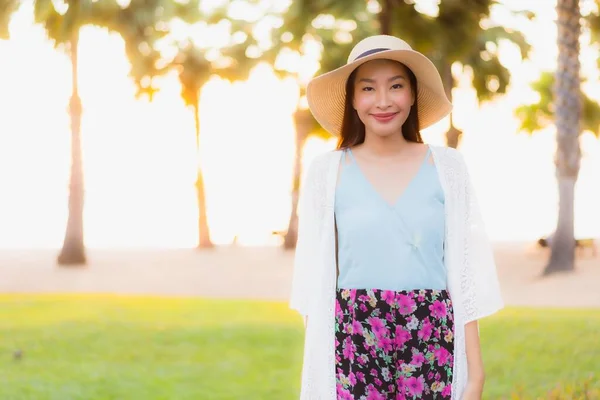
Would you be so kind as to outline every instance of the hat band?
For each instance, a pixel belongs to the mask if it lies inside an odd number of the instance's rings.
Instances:
[[[383,51],[390,50],[390,48],[373,48],[375,49],[371,49],[362,53],[353,60],[356,61],[356,60],[370,55],[376,53]]]

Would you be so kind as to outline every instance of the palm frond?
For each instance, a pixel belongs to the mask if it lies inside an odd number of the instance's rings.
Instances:
[[[20,1],[18,0],[0,0],[0,39],[6,40],[10,38],[9,31],[9,25],[12,15],[16,12],[19,7]]]

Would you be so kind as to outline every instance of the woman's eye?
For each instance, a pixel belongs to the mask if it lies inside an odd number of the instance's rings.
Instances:
[[[399,89],[403,88],[403,85],[401,84],[396,84],[392,86],[392,89]]]
[[[371,87],[365,87],[361,90],[366,91],[370,91],[374,89]]]

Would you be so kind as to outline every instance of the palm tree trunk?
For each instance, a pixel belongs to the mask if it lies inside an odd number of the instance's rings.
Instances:
[[[574,193],[580,167],[581,151],[579,142],[580,128],[580,120],[582,111],[580,85],[579,39],[581,30],[579,0],[557,0],[558,28],[558,61],[554,91],[555,99],[555,113],[557,133],[556,172],[559,191],[559,208],[557,228],[552,242],[550,259],[544,270],[545,275],[555,272],[574,270],[575,266],[574,207]]]
[[[381,7],[381,11],[379,14],[380,34],[385,35],[391,35],[391,11],[392,9],[391,0],[380,0]]]
[[[442,77],[447,97],[452,102],[452,90],[455,84],[454,78],[452,74],[452,63],[448,61],[443,61],[442,70]],[[462,133],[462,131],[455,127],[453,123],[453,117],[452,112],[449,117],[450,119],[450,125],[449,129],[446,134],[446,138],[447,146],[454,148],[458,147]]]
[[[296,132],[296,141],[294,159],[293,181],[292,198],[292,208],[287,231],[284,238],[283,249],[294,249],[297,243],[298,229],[298,219],[297,210],[299,197],[301,177],[302,169],[301,171],[302,152],[304,145],[310,131],[311,123],[311,116],[309,110],[297,110],[294,116]]]
[[[72,66],[72,94],[69,107],[71,124],[71,164],[69,190],[69,211],[67,226],[62,249],[57,259],[58,265],[82,265],[86,264],[86,259],[84,243],[83,220],[84,198],[84,183],[82,159],[81,130],[82,105],[78,92],[78,54],[79,34],[78,30],[74,30],[70,43],[71,50],[70,55]]]
[[[202,170],[200,163],[198,161],[197,168],[197,177],[195,185],[197,195],[198,217],[198,248],[213,248],[214,246],[211,240],[207,217],[205,195],[204,184]],[[200,146],[200,133],[199,98],[194,102],[193,107],[195,122],[196,146],[196,150],[199,160]]]

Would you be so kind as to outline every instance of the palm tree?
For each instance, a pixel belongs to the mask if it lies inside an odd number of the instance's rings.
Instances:
[[[195,47],[191,42],[181,48],[174,62],[180,67],[179,76],[182,90],[181,95],[186,105],[191,107],[193,111],[195,124],[196,149],[196,153],[199,159],[200,143],[200,90],[211,77],[213,69],[210,62],[206,58],[204,50]],[[198,248],[212,248],[213,244],[210,237],[206,209],[204,183],[202,169],[199,161],[197,167],[197,177],[195,185],[197,197],[198,215]]]
[[[134,67],[132,73],[135,81],[140,83],[144,82],[145,86],[141,88],[142,92],[152,95],[156,91],[151,82],[153,77],[164,74],[173,70],[177,71],[181,88],[181,95],[185,105],[192,109],[194,117],[197,163],[196,180],[195,184],[198,210],[198,239],[197,248],[202,249],[214,247],[210,234],[207,215],[203,174],[200,159],[201,134],[200,107],[200,93],[203,86],[215,75],[231,81],[247,79],[252,68],[261,60],[257,57],[249,57],[246,52],[250,46],[256,46],[257,42],[252,34],[253,25],[249,22],[228,17],[228,1],[208,15],[201,15],[197,2],[181,3],[180,8],[170,13],[171,16],[185,16],[184,21],[192,24],[201,20],[208,25],[216,24],[224,20],[231,22],[230,44],[223,48],[213,48],[199,47],[190,39],[172,41],[170,45],[176,49],[176,56],[171,60],[163,60],[156,48],[157,36],[145,41],[147,50],[144,54],[133,56]],[[216,61],[206,55],[215,50],[219,51],[220,56]],[[232,41],[236,33],[242,33],[246,36],[244,40]],[[156,63],[160,60],[164,66],[159,68]],[[159,38],[168,37],[168,31]],[[184,6],[191,10],[184,12]],[[137,43],[133,39],[131,43]]]
[[[18,8],[19,4],[19,0],[0,0],[0,39],[6,40],[9,39],[9,33],[8,28],[10,20],[12,15]]]
[[[532,88],[539,94],[539,100],[535,103],[522,106],[516,110],[516,114],[521,120],[521,129],[530,134],[540,130],[552,124],[555,118],[554,110],[556,110],[554,89],[556,86],[556,72],[543,72],[538,80],[532,84]],[[591,99],[582,92],[581,95],[582,100],[581,131],[588,131],[600,137],[600,105],[595,101]],[[559,194],[562,186],[559,184]],[[567,221],[572,219],[574,217],[570,217]],[[576,240],[573,235],[572,240]],[[558,177],[560,181],[560,174]]]
[[[163,56],[156,48],[156,43],[171,34],[167,24],[176,18],[187,23],[194,23],[203,19],[200,9],[199,0],[189,0],[185,2],[177,0],[131,0],[126,7],[118,6],[124,1],[109,0],[113,9],[104,8],[105,15],[95,12],[95,20],[98,24],[118,33],[124,39],[126,53],[131,66],[130,76],[136,84],[138,98],[145,96],[151,100],[158,89],[153,86],[154,79],[169,70],[168,66],[159,66]]]
[[[557,226],[557,231],[554,236],[560,242],[553,246],[550,260],[543,273],[547,274],[560,270],[574,270],[574,249],[564,243],[567,241],[573,243],[575,240],[573,227],[574,213],[574,187],[578,174],[580,155],[578,141],[579,131],[588,131],[600,138],[600,105],[575,86],[579,80],[577,47],[563,47],[579,41],[569,35],[577,34],[579,29],[576,25],[580,19],[578,15],[577,3],[559,3],[559,38],[568,32],[569,41],[561,45],[559,39],[559,55],[560,68],[553,72],[543,72],[538,80],[531,85],[538,94],[540,99],[535,103],[522,106],[516,110],[516,114],[521,120],[521,129],[529,133],[533,133],[555,122],[558,130],[560,121],[561,137],[557,131],[558,146],[556,160],[557,164],[557,178],[559,182],[559,220]],[[595,0],[599,10],[585,17],[585,21],[590,30],[592,42],[600,43],[600,0]],[[570,111],[565,111],[569,103],[563,99],[558,107],[558,96],[568,95],[570,100],[574,100],[573,105],[575,116],[579,113],[580,117],[576,125],[566,126],[564,120]],[[569,86],[565,88],[564,79],[575,79]],[[573,62],[570,69],[565,67],[565,62]],[[560,87],[558,83],[559,75],[561,79]],[[565,152],[571,152],[569,156],[565,156]],[[558,251],[565,254],[558,255]],[[572,119],[567,122],[572,123]]]
[[[538,101],[534,103],[521,106],[515,110],[515,114],[520,118],[521,122],[520,129],[530,134],[532,134],[551,125],[554,121],[554,90],[556,79],[556,72],[546,72],[541,73],[540,77],[536,82],[532,83],[532,88],[538,95]],[[594,100],[589,98],[586,94],[582,92],[582,103],[581,126],[581,131],[588,131],[600,138],[600,105]]]
[[[452,89],[457,85],[452,72],[452,65],[457,62],[472,69],[473,79],[472,83],[479,101],[485,101],[499,94],[505,93],[510,80],[510,71],[502,65],[495,50],[504,39],[517,45],[523,58],[527,57],[530,47],[521,33],[501,26],[493,26],[485,27],[492,6],[499,4],[494,0],[441,0],[438,15],[433,17],[419,13],[413,5],[402,2],[394,2],[394,6],[390,11],[392,20],[398,22],[391,25],[391,32],[406,39],[417,50],[429,55],[439,69],[448,97],[452,101]],[[450,126],[446,136],[448,146],[457,148],[462,133],[455,125],[450,114]]]
[[[178,12],[184,14],[188,11],[185,6],[171,0],[155,0],[151,1],[133,0],[127,5],[121,5],[115,0],[65,0],[61,9],[51,0],[33,0],[35,22],[43,26],[49,38],[57,48],[63,48],[68,54],[71,62],[72,76],[72,92],[69,104],[69,109],[71,124],[71,164],[69,188],[69,208],[68,219],[62,248],[57,258],[58,265],[70,266],[85,265],[87,261],[84,240],[84,182],[81,140],[82,105],[78,87],[78,61],[79,33],[82,26],[87,25],[103,26],[122,34],[125,40],[129,58],[132,62],[134,68],[142,59],[146,61],[150,58],[140,50],[142,41],[148,41],[161,35],[160,30],[154,28],[158,21],[159,16],[169,17]],[[0,38],[8,38],[7,26],[12,12],[16,11],[20,3],[16,0],[0,0]],[[137,83],[142,87],[141,81]]]
[[[48,36],[57,48],[62,47],[69,54],[72,72],[72,91],[68,109],[70,114],[71,128],[71,164],[69,188],[68,219],[62,249],[57,259],[58,265],[82,265],[86,263],[86,258],[84,242],[83,216],[84,200],[84,183],[81,140],[81,126],[82,106],[78,88],[78,57],[79,33],[81,26],[85,24],[85,20],[91,11],[92,2],[65,1],[66,10],[57,10],[54,3],[50,0],[34,0],[34,7],[35,22],[44,26]]]
[[[285,49],[304,56],[307,41],[311,40],[319,42],[322,50],[318,68],[316,74],[334,69],[344,64],[355,39],[365,37],[376,32],[376,22],[366,9],[364,1],[340,2],[316,2],[308,0],[299,0],[292,3],[283,16],[283,22],[281,28],[273,31],[273,47],[262,58],[274,64],[281,51]],[[329,133],[319,126],[308,109],[299,105],[294,114],[295,132],[295,148],[291,198],[292,202],[290,217],[284,239],[283,245],[285,249],[294,249],[297,241],[298,220],[297,209],[300,191],[302,170],[301,166],[303,146],[311,135],[326,139],[330,137]],[[298,71],[279,70],[281,76],[291,76],[298,81],[300,92],[300,99],[305,98],[307,82],[302,80]],[[333,23],[328,26],[320,26],[316,21],[316,17],[325,14],[335,15]],[[354,29],[347,29],[346,26]]]
[[[557,0],[558,52],[557,68],[554,86],[555,123],[557,130],[556,174],[558,182],[559,194],[559,207],[557,227],[551,245],[551,252],[550,259],[544,270],[545,275],[560,271],[574,271],[575,263],[574,217],[574,192],[580,166],[581,152],[579,140],[582,110],[580,75],[579,44],[581,28],[581,14],[578,0]]]

